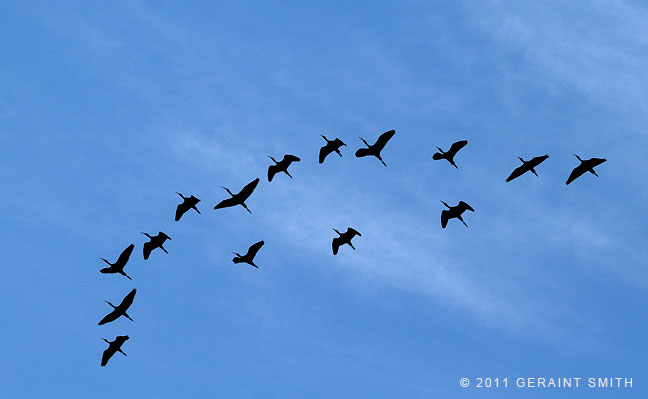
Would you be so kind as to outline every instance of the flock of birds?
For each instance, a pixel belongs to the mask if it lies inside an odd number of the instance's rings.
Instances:
[[[252,214],[245,202],[253,193],[260,180],[256,178],[241,189],[237,194],[224,187],[230,197],[219,202],[213,209],[219,209],[240,206]],[[389,141],[395,134],[395,130],[389,130],[379,136],[373,146],[360,137],[366,148],[359,148],[355,154],[357,158],[369,156],[376,157],[383,165],[387,166],[380,154]],[[135,298],[136,289],[132,289],[123,299],[120,304],[116,306],[106,300],[113,310],[101,319],[98,324],[103,325],[114,321],[121,317],[132,319],[127,313]],[[136,245],[130,244],[119,256],[113,264],[101,257],[100,259],[109,265],[99,271],[105,274],[120,274],[132,281],[130,277],[124,270]],[[456,218],[468,227],[461,215],[466,211],[474,212],[473,207],[461,200],[455,207],[441,201],[447,208],[441,211],[441,227],[446,228],[449,220]],[[602,158],[592,158],[585,160],[574,154],[580,163],[570,174],[566,182],[567,185],[587,172],[597,175],[594,168],[607,160]],[[513,170],[505,181],[509,182],[528,172],[538,175],[535,169],[549,157],[543,154],[526,161],[520,157],[521,165]],[[300,162],[300,157],[286,154],[280,162],[269,155],[274,164],[268,167],[267,179],[270,183],[277,174],[281,172],[292,178],[287,168],[294,162]],[[146,261],[154,250],[158,248],[168,254],[163,244],[172,238],[160,231],[157,235],[152,236],[148,233],[142,232],[150,240],[143,245],[143,256]],[[333,229],[339,236],[332,239],[332,253],[337,255],[341,246],[348,245],[355,250],[351,240],[356,236],[361,237],[361,233],[349,226],[345,232]],[[454,142],[446,152],[437,146],[438,151],[431,156],[435,160],[445,160],[458,169],[454,159],[458,152],[468,144],[467,140]],[[102,355],[101,366],[105,366],[113,355],[118,352],[126,356],[121,347],[129,339],[129,335],[118,336],[112,341],[102,338],[109,345]],[[232,260],[235,264],[242,263],[258,268],[253,260],[264,244],[263,240],[251,245],[245,254],[233,252],[235,256]],[[319,163],[322,164],[327,157],[334,152],[341,156],[340,148],[347,145],[338,138],[330,141],[326,136],[321,135],[327,143],[319,150]],[[177,192],[182,199],[175,212],[175,221],[179,221],[185,213],[192,209],[201,214],[196,205],[201,201],[193,195],[186,197]]]

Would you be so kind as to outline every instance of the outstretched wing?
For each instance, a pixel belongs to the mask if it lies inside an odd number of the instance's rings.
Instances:
[[[149,242],[144,243],[143,248],[143,255],[145,260],[147,260],[148,259],[150,255],[152,250],[155,248],[153,244],[149,241]]]
[[[527,167],[528,166],[524,164],[514,169],[514,170],[509,176],[506,180],[506,182],[509,182],[514,179],[520,176],[529,170]]]
[[[300,160],[300,158],[296,156],[288,154],[287,154],[283,156],[282,162],[286,162],[290,163],[295,162],[299,162]]]
[[[243,202],[253,193],[253,192],[258,184],[260,179],[256,177],[256,179],[249,183],[239,192],[238,196],[240,197],[242,203]]]
[[[275,164],[276,165],[270,165],[268,168],[268,180],[270,183],[273,179],[278,170],[279,167]]]
[[[474,209],[468,204],[462,201],[461,200],[457,206],[461,213],[462,213],[467,210],[474,212]]]
[[[588,161],[590,168],[593,168],[607,161],[605,160],[607,159],[596,158],[592,158]]]
[[[360,157],[369,156],[367,155],[372,155],[369,150],[369,148],[361,148],[356,151],[355,156],[359,158]]]
[[[112,311],[103,318],[102,319],[98,324],[99,325],[103,325],[107,323],[111,322],[119,318],[120,314],[120,313],[115,309]]]
[[[122,270],[124,266],[125,266],[129,259],[132,253],[134,248],[134,244],[130,244],[120,255],[116,263],[116,265],[122,266]]]
[[[179,221],[180,219],[183,215],[185,213],[189,210],[190,206],[189,205],[185,200],[184,202],[178,205],[175,214],[175,221]]]
[[[572,170],[566,182],[566,186],[572,182],[576,179],[584,174],[587,170],[587,168],[583,166],[583,163]]]
[[[109,360],[114,354],[117,351],[111,346],[108,347],[103,353],[102,357],[101,366],[106,366]]]
[[[450,217],[450,211],[448,210],[442,210],[441,215],[441,222],[442,228],[446,228],[448,221]]]
[[[260,241],[250,246],[246,255],[248,255],[253,259],[256,255],[260,249],[264,244],[264,241]]]
[[[319,155],[319,162],[320,164],[324,162],[325,158],[334,150],[327,145],[324,146],[320,148]]]
[[[468,140],[462,140],[454,143],[451,146],[447,153],[451,154],[452,157],[454,157],[458,151],[468,144]]]
[[[433,154],[432,158],[435,160],[439,160],[444,159],[443,153],[442,155],[440,152],[437,152]]]
[[[373,147],[379,152],[383,149],[390,139],[394,136],[395,132],[395,130],[390,130],[380,135]]]
[[[361,237],[361,233],[356,230],[350,227],[348,227],[348,231],[352,233],[354,237],[356,235]]]
[[[214,205],[214,209],[221,209],[223,208],[235,206],[239,204],[238,200],[233,197],[220,201],[215,207]]]
[[[332,241],[332,250],[334,255],[337,255],[339,248],[341,244],[341,240],[339,237],[335,237]]]
[[[133,289],[130,293],[126,295],[119,306],[124,312],[132,305],[136,293],[136,289]]]

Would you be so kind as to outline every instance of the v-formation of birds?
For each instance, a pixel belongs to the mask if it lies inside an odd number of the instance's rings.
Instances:
[[[239,205],[252,214],[245,202],[253,193],[261,178],[256,178],[241,189],[237,194],[224,187],[230,197],[215,204],[214,209],[233,207]],[[385,166],[381,153],[395,134],[395,130],[389,130],[379,136],[373,145],[360,137],[366,148],[359,148],[354,155],[359,158],[369,156],[375,157]],[[133,320],[127,313],[134,300],[137,290],[133,289],[121,301],[117,306],[106,300],[113,310],[101,319],[98,324],[103,325],[114,321],[121,317]],[[462,216],[465,211],[476,212],[467,202],[461,201],[454,207],[441,200],[446,209],[441,211],[441,227],[446,228],[449,220],[455,218],[468,227]],[[132,281],[132,279],[124,270],[134,249],[134,244],[130,244],[119,256],[113,264],[103,258],[99,258],[110,266],[99,270],[105,274],[120,274]],[[278,173],[283,173],[292,179],[288,169],[292,163],[301,161],[297,156],[287,154],[280,161],[268,156],[274,163],[268,167],[267,181],[271,183]],[[574,154],[580,163],[570,174],[566,182],[567,185],[587,172],[598,176],[593,168],[607,161],[602,158],[592,158],[585,160]],[[522,164],[511,172],[505,182],[509,182],[528,172],[538,176],[536,169],[549,155],[541,155],[526,161],[518,156]],[[168,254],[163,244],[172,238],[160,231],[157,235],[141,232],[150,240],[143,245],[143,256],[146,261],[153,251],[158,248]],[[341,246],[346,244],[355,250],[352,240],[355,236],[361,237],[361,233],[349,226],[344,233],[332,228],[339,236],[332,239],[332,255],[337,255]],[[454,159],[460,150],[468,144],[468,140],[462,140],[453,143],[447,151],[437,147],[438,151],[431,156],[435,160],[445,160],[458,169]],[[234,252],[233,264],[246,263],[252,267],[259,268],[254,262],[256,255],[264,245],[264,241],[258,241],[250,246],[245,254]],[[101,338],[110,345],[102,354],[101,366],[105,366],[113,355],[118,352],[126,356],[121,347],[129,339],[128,335],[118,336],[112,341]],[[326,144],[320,148],[318,160],[321,165],[333,151],[342,158],[341,147],[347,145],[338,138],[331,140],[321,134]],[[200,215],[197,204],[201,201],[193,195],[186,197],[182,193],[177,193],[182,199],[175,212],[175,221],[179,221],[185,213],[193,209]]]

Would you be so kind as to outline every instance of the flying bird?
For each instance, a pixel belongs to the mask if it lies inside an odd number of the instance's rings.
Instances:
[[[440,151],[433,154],[433,159],[436,160],[446,159],[453,166],[458,169],[458,166],[455,164],[454,159],[458,151],[468,144],[468,140],[462,140],[456,142],[452,144],[449,150],[445,152],[439,147],[436,148]]]
[[[237,264],[240,263],[246,263],[254,267],[259,268],[254,262],[254,258],[260,249],[264,245],[264,241],[260,241],[251,245],[246,253],[247,254],[242,255],[238,253],[233,252],[236,256],[232,261]]]
[[[529,171],[531,171],[534,175],[538,176],[534,168],[536,167],[548,158],[550,156],[546,155],[535,157],[528,161],[526,161],[520,157],[518,157],[523,164],[515,169],[506,180],[507,183],[518,177]]]
[[[446,227],[449,219],[458,218],[467,228],[467,225],[463,219],[461,215],[467,210],[474,212],[474,210],[471,206],[464,202],[460,201],[457,206],[452,207],[443,201],[441,201],[445,206],[449,208],[448,210],[443,210],[441,213],[441,222],[442,228]]]
[[[247,207],[244,200],[247,200],[253,192],[261,179],[257,178],[249,183],[238,193],[234,194],[227,188],[222,186],[231,196],[231,198],[226,199],[218,203],[213,209],[218,209],[240,205],[244,207],[250,214],[251,212]]]
[[[356,230],[350,227],[348,227],[346,232],[342,233],[335,229],[332,229],[340,236],[333,238],[332,242],[332,246],[333,254],[337,255],[340,245],[348,244],[355,251],[355,248],[351,242],[352,238],[356,236],[356,235],[361,237],[361,234]]]
[[[117,336],[113,342],[109,341],[103,337],[102,339],[110,345],[103,353],[102,357],[101,366],[106,366],[109,360],[116,352],[121,352],[124,356],[128,356],[121,350],[121,346],[130,338],[126,335],[124,336]]]
[[[340,146],[346,146],[346,144],[342,142],[338,137],[333,140],[329,140],[326,136],[322,135],[320,136],[324,138],[327,144],[320,148],[319,155],[319,164],[323,163],[326,157],[333,152],[335,152],[341,157],[343,156],[339,150]]]
[[[385,166],[387,166],[381,157],[381,152],[384,148],[387,143],[395,134],[395,130],[390,130],[380,135],[379,137],[373,145],[369,145],[362,137],[359,137],[364,143],[368,148],[362,148],[358,149],[355,153],[356,157],[375,156]]]
[[[572,154],[581,162],[580,165],[573,169],[566,182],[567,185],[588,171],[598,177],[593,168],[607,161],[606,159],[598,158],[591,158],[587,160],[582,160],[577,154]]]
[[[132,280],[130,276],[129,276],[124,272],[124,268],[129,260],[131,254],[134,248],[134,244],[130,244],[126,249],[124,249],[115,263],[111,263],[102,257],[98,259],[102,260],[110,266],[102,269],[101,268],[100,272],[106,274],[118,273],[126,277],[130,280]]]
[[[136,293],[136,289],[133,289],[130,293],[126,295],[118,306],[114,306],[111,302],[107,301],[105,302],[113,308],[113,311],[108,314],[99,321],[98,325],[103,325],[107,323],[111,322],[117,319],[121,316],[125,317],[132,321],[132,319],[126,312],[132,304]]]
[[[276,173],[283,172],[291,178],[292,177],[288,171],[288,168],[292,162],[299,162],[300,158],[294,155],[286,154],[281,161],[276,161],[272,156],[268,156],[276,165],[270,165],[268,169],[268,181],[271,182],[274,177]]]
[[[162,246],[167,239],[170,240],[172,239],[164,233],[160,231],[156,236],[152,236],[144,232],[140,232],[151,240],[143,245],[143,251],[144,259],[147,260],[154,249],[159,248],[163,250],[164,252],[168,254],[167,250]]]
[[[177,206],[175,217],[175,221],[179,221],[181,218],[188,210],[193,209],[200,215],[200,211],[196,208],[196,204],[201,201],[193,195],[189,197],[184,197],[180,192],[176,192],[183,200],[183,202]]]

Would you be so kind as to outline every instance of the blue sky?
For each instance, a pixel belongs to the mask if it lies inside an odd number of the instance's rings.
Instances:
[[[0,396],[11,398],[54,397],[445,397],[638,397],[645,394],[647,260],[646,162],[648,7],[639,1],[574,2],[348,2],[344,4],[289,2],[123,2],[116,4],[8,2],[3,6],[0,40],[0,181],[5,192],[0,225],[4,247],[4,270],[0,283],[0,304],[3,314]],[[633,390],[461,389],[458,379],[482,377],[633,377]],[[214,211],[213,206],[227,196],[221,185],[237,191],[256,176],[263,179],[248,203],[253,215],[239,208]],[[387,169],[376,160],[354,158],[361,136],[371,141],[390,128],[397,132],[383,153]],[[99,274],[101,256],[113,260],[132,242],[137,246],[126,270],[134,279]],[[470,203],[477,211],[444,230],[440,229],[441,201]],[[566,187],[564,182],[577,161],[572,154],[609,159],[597,169],[600,179],[588,174]],[[134,287],[138,291],[128,319],[97,327],[104,314]],[[147,262],[141,258],[142,232],[161,231],[171,236],[167,254],[155,251]],[[268,155],[279,157],[288,152],[303,159],[291,167],[292,180],[281,174],[267,184]],[[332,228],[360,230],[355,252],[345,246],[335,258],[331,253]],[[437,146],[446,147],[462,138],[470,143],[456,158],[460,169],[430,159]],[[232,255],[260,239],[266,242],[256,259],[260,270],[231,263]],[[537,173],[504,183],[519,160],[549,154]],[[172,220],[179,199],[174,191],[197,195],[202,215],[188,212],[178,224]],[[319,134],[341,138],[348,146],[319,166],[316,155],[323,142]],[[105,368],[98,367],[106,338],[126,334],[131,338]]]

